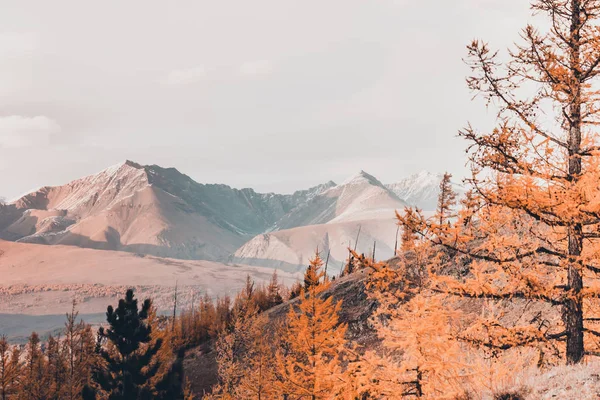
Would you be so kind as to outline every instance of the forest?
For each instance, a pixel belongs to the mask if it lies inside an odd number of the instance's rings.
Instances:
[[[401,234],[395,259],[380,261],[350,249],[343,276],[328,276],[325,262],[317,249],[300,282],[284,289],[275,274],[268,285],[258,286],[250,280],[234,298],[203,298],[197,304],[168,316],[158,316],[149,299],[140,304],[130,289],[115,308],[108,306],[106,325],[96,331],[78,319],[75,303],[60,337],[50,337],[43,343],[34,332],[25,346],[10,346],[4,337],[0,342],[0,394],[3,399],[350,399],[523,399],[530,395],[518,379],[531,371],[546,371],[554,367],[587,365],[600,355],[600,164],[599,105],[600,43],[600,0],[533,0],[530,5],[537,17],[545,18],[544,29],[528,26],[522,31],[520,42],[504,55],[478,39],[468,45],[466,61],[471,71],[466,84],[496,114],[496,127],[482,132],[470,124],[458,133],[466,142],[466,157],[472,174],[464,181],[469,191],[460,199],[452,190],[449,173],[442,180],[437,210],[432,216],[410,207],[395,213]],[[366,298],[374,305],[368,324],[377,339],[368,343],[352,340],[348,323],[339,317],[345,303],[335,299],[330,289],[339,281],[363,273]],[[218,382],[208,393],[193,393],[182,362],[187,350],[208,343],[215,349],[218,368]],[[285,318],[274,318],[274,309],[285,309]]]

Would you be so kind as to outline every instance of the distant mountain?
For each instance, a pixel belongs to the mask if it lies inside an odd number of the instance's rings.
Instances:
[[[109,250],[118,250],[167,257],[216,260],[226,258],[252,236],[273,229],[279,220],[295,208],[310,201],[324,191],[333,186],[332,182],[289,195],[260,194],[251,189],[234,189],[225,185],[201,185],[173,168],[162,168],[156,165],[144,166],[128,161],[95,174],[58,187],[44,187],[0,209],[0,238],[14,241],[45,244],[60,244]]]
[[[439,186],[444,174],[436,174],[426,171],[423,171],[396,182],[385,186],[411,206],[416,206],[425,211],[435,211],[437,207],[437,203],[439,195]],[[464,186],[452,181],[453,187],[458,196],[462,196],[465,192]]]
[[[6,205],[0,205],[0,239],[29,243],[53,245],[66,245],[106,250],[115,250],[161,257],[226,261],[262,266],[272,266],[294,271],[304,266],[316,247],[331,253],[331,259],[339,264],[347,255],[348,243],[362,252],[371,252],[374,245],[380,257],[392,257],[396,230],[394,211],[414,204],[427,211],[435,209],[441,175],[421,173],[387,186],[363,170],[338,185],[331,181],[293,194],[258,193],[251,189],[236,189],[220,184],[200,184],[173,168],[165,168],[155,165],[144,166],[129,160],[93,175],[57,187],[44,187]],[[458,192],[462,193],[462,187],[454,185]]]
[[[331,271],[337,272],[347,255],[347,249],[350,244],[360,252],[372,253],[374,245],[381,259],[393,256],[396,227],[394,216],[395,210],[404,208],[407,204],[378,180],[364,171],[360,171],[357,175],[321,193],[293,210],[278,223],[280,230],[256,236],[235,252],[233,260],[243,264],[270,266],[287,270],[301,269],[313,255],[317,246],[321,251],[324,259],[329,251],[332,263]]]

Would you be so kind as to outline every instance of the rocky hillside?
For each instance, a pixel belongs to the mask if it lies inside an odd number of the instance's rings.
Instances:
[[[366,272],[362,271],[336,280],[322,295],[326,297],[333,296],[334,300],[344,302],[340,314],[340,322],[348,324],[347,339],[365,345],[371,348],[377,345],[378,341],[375,333],[368,322],[375,308],[375,303],[367,298],[364,288]],[[191,383],[193,392],[199,394],[209,390],[217,381],[217,370],[216,353],[211,342],[190,350],[186,354],[184,365],[186,377]],[[275,307],[267,311],[270,319],[275,322],[281,321],[285,318],[290,306],[296,304],[298,298]]]

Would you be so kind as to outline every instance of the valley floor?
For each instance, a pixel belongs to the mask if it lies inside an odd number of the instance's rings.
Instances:
[[[151,297],[159,310],[172,309],[175,286],[178,286],[178,303],[181,308],[188,307],[201,296],[207,295],[214,297],[237,293],[244,286],[247,274],[258,283],[269,281],[274,269],[240,265],[231,265],[213,262],[180,260],[144,256],[121,252],[95,250],[66,246],[50,246],[0,241],[0,333],[12,337],[28,335],[34,329],[43,334],[61,326],[64,321],[64,314],[71,310],[73,299],[77,302],[79,314],[89,316],[91,322],[101,321],[107,305],[116,303],[128,287],[135,288],[139,298]],[[279,271],[280,280],[289,285],[297,279],[296,275]]]

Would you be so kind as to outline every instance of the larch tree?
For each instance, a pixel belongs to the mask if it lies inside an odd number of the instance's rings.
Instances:
[[[457,203],[456,198],[457,197],[452,185],[451,181],[452,175],[446,172],[443,176],[439,186],[439,192],[437,208],[437,212],[439,223],[439,225],[442,225],[450,220],[454,215],[455,208]]]
[[[8,343],[6,337],[2,336],[0,339],[0,397],[2,400],[6,400],[12,396],[17,392],[21,373],[21,365],[20,360],[21,352],[17,346],[11,347]]]
[[[413,240],[407,250],[400,253],[398,259],[393,267],[386,262],[375,262],[369,259],[364,260],[365,267],[370,273],[365,285],[369,298],[378,305],[370,319],[382,344],[381,352],[367,351],[353,366],[355,379],[360,385],[362,393],[384,398],[393,397],[455,398],[460,392],[465,364],[457,337],[461,330],[461,312],[443,296],[429,289],[429,274],[422,273],[423,265],[433,254],[428,242]],[[416,258],[415,254],[424,255]]]
[[[504,349],[542,342],[564,343],[562,350],[568,364],[580,363],[586,354],[600,355],[596,341],[600,334],[594,327],[598,320],[596,299],[600,296],[598,277],[600,270],[600,139],[596,129],[599,122],[600,26],[600,0],[533,0],[530,5],[535,13],[549,17],[546,32],[529,25],[522,32],[522,43],[510,51],[508,61],[503,63],[485,42],[475,41],[468,46],[468,64],[474,73],[466,80],[469,87],[498,109],[498,125],[490,132],[481,132],[470,126],[459,133],[469,144],[467,151],[472,171],[469,181],[472,191],[455,224],[448,226],[418,213],[399,215],[400,222],[433,243],[470,259],[470,275],[464,279],[445,277],[435,280],[434,291],[497,302],[514,299],[546,303],[561,310],[558,322],[549,316],[524,326],[494,326],[498,333],[492,341],[468,337],[482,346]]]
[[[311,284],[310,289],[301,293],[297,305],[291,307],[287,317],[287,323],[283,330],[281,335],[283,342],[282,349],[277,354],[277,363],[279,371],[280,381],[277,389],[279,394],[291,398],[316,400],[333,398],[338,385],[343,383],[341,364],[341,358],[344,352],[346,325],[339,322],[339,312],[341,308],[341,300],[335,303],[332,297],[322,298],[323,290],[327,288],[328,284],[322,284],[317,286]],[[318,253],[310,264],[317,265]]]
[[[282,303],[283,303],[283,298],[281,294],[281,286],[278,279],[277,270],[275,270],[267,287],[267,296],[268,304],[269,308],[273,307]]]
[[[154,398],[167,399],[178,399],[183,398],[184,390],[185,386],[183,372],[183,359],[185,355],[185,351],[183,347],[177,347],[177,332],[173,331],[172,326],[167,326],[164,321],[158,316],[156,307],[152,306],[149,312],[147,321],[151,329],[151,341],[147,346],[154,347],[160,342],[160,347],[154,358],[158,369],[148,382],[148,386],[152,387],[154,392]],[[184,314],[180,314],[178,319],[182,318]]]
[[[33,331],[25,347],[25,355],[23,372],[19,389],[20,398],[27,400],[44,400],[48,398],[48,386],[47,377],[45,373],[46,369],[46,361],[42,352],[40,341],[38,334]]]
[[[431,294],[419,293],[391,316],[386,324],[378,324],[378,333],[383,339],[384,346],[390,351],[402,351],[402,358],[398,368],[395,382],[387,382],[388,389],[396,387],[392,392],[401,393],[406,396],[411,396],[431,398],[455,398],[460,392],[462,367],[460,343],[455,339],[459,330],[458,324],[460,312],[453,310],[444,303],[445,299]]]
[[[253,296],[255,292],[254,283],[248,275],[244,287],[237,295],[233,305],[231,321],[221,330],[215,345],[217,356],[219,383],[213,390],[213,396],[208,398],[223,399],[233,399],[238,397],[238,388],[244,374],[244,366],[249,347],[252,339],[252,326],[259,310]]]
[[[51,335],[48,339],[45,353],[46,357],[45,376],[45,382],[47,382],[48,398],[51,399],[61,399],[65,397],[66,392],[65,384],[67,376],[67,360],[61,344],[61,337],[55,338]]]
[[[309,291],[314,288],[320,285],[321,281],[324,276],[324,271],[321,270],[324,264],[321,258],[317,249],[313,258],[309,260],[309,265],[305,272],[304,277],[304,290]]]
[[[66,361],[65,394],[65,398],[69,400],[73,400],[81,398],[81,394],[84,386],[89,383],[92,369],[97,362],[93,332],[90,326],[85,324],[82,320],[78,320],[78,314],[75,301],[73,301],[71,312],[66,314],[66,319],[63,343]]]
[[[254,317],[246,322],[245,327],[247,333],[246,337],[245,350],[240,358],[238,363],[241,373],[240,379],[235,389],[236,398],[264,400],[275,399],[275,388],[277,379],[276,374],[276,368],[275,351],[278,340],[274,331],[270,331],[268,327],[268,317],[262,315]]]

